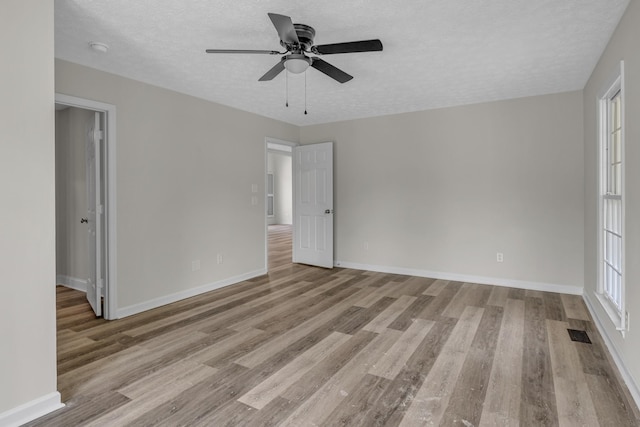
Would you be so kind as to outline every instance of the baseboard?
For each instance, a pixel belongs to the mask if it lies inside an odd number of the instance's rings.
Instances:
[[[80,279],[64,275],[56,275],[56,283],[77,290],[81,291],[86,293],[87,285],[87,281]]]
[[[594,308],[594,303],[587,292],[585,292],[583,298],[598,331],[602,337],[609,352],[614,362],[617,367],[624,382],[637,406],[640,407],[640,389],[627,369],[625,364],[613,341],[607,332],[607,330],[604,326],[602,319]]]
[[[7,411],[0,413],[0,426],[9,427],[19,426],[26,423],[34,420],[49,413],[64,407],[65,405],[61,403],[61,396],[59,392],[54,392],[38,398]]]
[[[261,269],[252,272],[222,280],[194,288],[172,294],[141,303],[121,308],[117,310],[117,318],[121,318],[129,316],[162,306],[214,290],[254,278],[268,273],[266,269]]]
[[[335,261],[334,265],[337,267],[349,268],[359,270],[365,270],[385,273],[407,275],[445,280],[500,286],[531,290],[551,292],[578,295],[582,295],[584,288],[575,286],[517,280],[501,278],[485,277],[423,270],[395,267],[363,264],[339,261]]]

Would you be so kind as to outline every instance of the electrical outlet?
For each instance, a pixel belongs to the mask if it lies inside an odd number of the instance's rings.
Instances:
[[[194,272],[200,270],[201,264],[200,266],[200,261],[198,258],[197,260],[193,260],[191,264],[191,268],[192,272]]]
[[[496,254],[496,258],[497,262],[503,262],[503,253],[499,252]]]
[[[251,188],[251,192],[253,193],[257,193],[258,191],[258,185],[256,184],[252,184]]]
[[[218,254],[217,257],[217,264],[223,264],[223,256],[222,254]]]
[[[363,246],[364,250],[367,251],[369,250],[369,243],[368,241],[364,241]]]
[[[256,206],[258,204],[258,200],[257,196],[252,196],[251,199],[251,204],[252,206]]]

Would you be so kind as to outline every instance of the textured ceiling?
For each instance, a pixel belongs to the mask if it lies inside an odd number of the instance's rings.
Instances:
[[[305,125],[582,89],[630,0],[328,0],[324,1],[246,0],[55,0],[55,57],[298,125]],[[291,16],[294,22],[310,25],[316,29],[315,45],[378,38],[382,41],[385,51],[322,56],[325,60],[354,76],[350,82],[340,84],[314,69],[289,77],[289,108],[285,107],[285,72],[269,82],[257,82],[259,78],[279,60],[279,56],[204,54],[205,48],[224,48],[280,50],[279,38],[268,17],[268,11]],[[89,49],[88,41],[104,42],[110,46],[108,53],[100,54]],[[303,115],[306,73],[308,115]]]

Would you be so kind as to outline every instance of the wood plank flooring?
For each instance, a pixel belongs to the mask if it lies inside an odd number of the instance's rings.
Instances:
[[[62,287],[57,287],[58,367],[58,388],[67,407],[33,422],[30,426],[125,426],[417,426],[428,425],[461,426],[639,426],[638,411],[618,375],[580,297],[345,269],[328,270],[291,264],[291,229],[286,226],[271,226],[268,275],[126,318],[109,322],[94,318],[82,293]],[[571,342],[567,328],[586,330],[593,344]]]

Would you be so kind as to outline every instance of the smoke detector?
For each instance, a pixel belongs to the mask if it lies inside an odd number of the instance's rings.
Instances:
[[[91,41],[90,43],[89,41],[89,47],[93,50],[100,53],[105,53],[108,51],[109,47],[108,45],[104,43]]]

